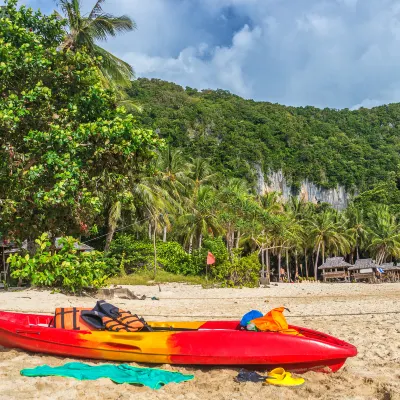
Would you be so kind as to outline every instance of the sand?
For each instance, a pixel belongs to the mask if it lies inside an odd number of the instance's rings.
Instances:
[[[185,368],[166,365],[157,366],[169,370],[195,374],[195,379],[189,382],[168,385],[157,391],[142,387],[114,384],[106,379],[82,382],[69,378],[50,377],[42,378],[22,377],[18,372],[23,368],[30,368],[44,364],[56,366],[75,360],[0,348],[0,395],[1,399],[158,399],[247,399],[303,399],[370,399],[395,400],[400,399],[400,284],[320,284],[304,283],[272,285],[268,288],[250,289],[204,289],[200,287],[177,284],[161,285],[161,293],[158,286],[149,287],[143,286],[129,287],[134,293],[149,296],[145,301],[113,299],[113,303],[142,315],[148,320],[238,318],[251,309],[266,311],[274,307],[283,305],[292,311],[286,315],[289,322],[332,334],[357,346],[360,355],[347,361],[344,368],[334,374],[325,374],[310,372],[303,375],[307,383],[299,388],[282,388],[263,386],[259,383],[235,383],[234,378],[239,370],[234,368]],[[52,313],[56,306],[92,306],[95,299],[52,294],[47,291],[28,290],[21,292],[0,292],[0,310]],[[161,300],[150,300],[154,295]]]

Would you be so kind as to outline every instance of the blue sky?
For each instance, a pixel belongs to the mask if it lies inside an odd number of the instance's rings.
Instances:
[[[381,104],[400,101],[400,0],[107,0],[103,9],[116,15],[128,14],[137,22],[138,30],[106,42],[105,47],[132,64],[138,77],[158,78],[173,81],[183,86],[225,89],[244,97],[290,105],[312,105],[320,107],[348,108],[369,107]],[[24,0],[24,2],[47,13],[57,7],[54,0]],[[88,10],[95,0],[81,0],[84,8]]]

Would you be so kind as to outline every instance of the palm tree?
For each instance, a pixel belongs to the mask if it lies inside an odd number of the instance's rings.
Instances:
[[[354,239],[354,248],[352,252],[352,259],[355,252],[356,255],[356,259],[359,259],[359,252],[360,248],[363,244],[366,234],[366,224],[364,220],[364,216],[363,211],[356,207],[350,206],[346,211],[346,215],[348,219],[347,225]]]
[[[189,253],[191,252],[193,244],[193,240],[196,240],[198,249],[202,247],[203,236],[210,232],[214,235],[218,235],[222,230],[216,215],[214,214],[214,210],[216,202],[216,197],[215,190],[209,186],[201,186],[190,201],[190,204],[186,212],[179,218],[179,222],[182,227],[184,227],[184,234],[186,238],[186,242],[189,246]]]
[[[209,184],[218,177],[218,173],[213,173],[209,164],[204,158],[195,158],[191,160],[192,167],[190,177],[193,181],[195,189],[196,191],[202,185]]]
[[[388,206],[384,205],[380,205],[375,207],[369,215],[368,233],[369,233],[371,243],[368,248],[375,254],[377,264],[383,264],[389,256],[400,257],[400,227],[395,218],[390,212]]]
[[[331,210],[328,210],[319,214],[315,215],[315,217],[308,221],[308,226],[309,232],[314,244],[314,250],[316,251],[316,255],[314,269],[314,275],[317,280],[317,270],[320,251],[322,251],[322,258],[324,263],[325,257],[325,250],[328,249],[336,253],[348,253],[350,250],[350,245],[349,238],[345,231],[344,223],[337,220],[335,212]]]
[[[117,227],[118,223],[121,219],[122,207],[121,201],[118,200],[114,202],[110,208],[108,216],[108,232],[106,238],[106,242],[104,250],[105,252],[109,251],[110,245]]]
[[[193,167],[184,156],[182,150],[178,149],[174,149],[168,145],[158,153],[156,164],[157,172],[156,178],[158,184],[170,192],[173,197],[177,200],[189,192],[190,187],[193,185],[189,176]]]
[[[97,0],[93,8],[88,14],[82,15],[81,10],[81,4],[80,0],[58,0],[58,3],[64,15],[66,22],[67,32],[66,37],[62,45],[62,49],[75,51],[85,49],[88,54],[94,58],[101,57],[100,70],[104,77],[106,82],[112,87],[115,83],[120,86],[127,86],[134,77],[133,69],[130,65],[96,44],[99,41],[106,41],[110,36],[113,37],[120,33],[132,31],[136,28],[135,22],[129,17],[125,15],[116,17],[103,11],[102,4],[106,0]]]
[[[247,185],[244,181],[237,178],[231,178],[222,184],[218,191],[218,198],[220,206],[219,220],[224,228],[226,236],[226,241],[227,249],[231,259],[232,259],[232,251],[234,247],[235,233],[236,231],[236,238],[240,240],[241,233],[240,228],[244,219],[249,215],[252,215],[252,211],[254,208],[254,204],[252,204],[252,198],[249,193],[249,189]]]

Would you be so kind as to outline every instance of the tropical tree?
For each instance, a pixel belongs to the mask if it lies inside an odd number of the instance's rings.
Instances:
[[[400,257],[400,226],[393,215],[391,215],[388,205],[376,205],[368,216],[369,220],[368,231],[370,242],[368,248],[375,255],[375,259],[378,264],[381,264],[386,261],[389,256]]]
[[[345,214],[348,220],[347,225],[349,231],[353,237],[354,246],[352,250],[352,258],[354,253],[356,254],[356,259],[360,259],[360,247],[362,247],[366,238],[367,230],[366,222],[365,222],[363,210],[357,207],[351,206],[346,210]]]
[[[218,178],[218,174],[212,171],[211,167],[206,159],[198,157],[191,159],[191,171],[189,175],[193,182],[195,190],[198,190],[199,187],[205,184],[211,184]]]
[[[6,17],[0,16],[0,91],[4,99],[0,102],[0,180],[1,224],[13,236],[20,239],[33,238],[41,232],[50,232],[52,236],[64,234],[88,234],[95,225],[104,222],[104,209],[116,200],[114,193],[124,193],[148,167],[161,140],[152,132],[138,125],[132,115],[125,116],[117,107],[113,92],[104,88],[94,61],[84,52],[59,51],[64,36],[61,22],[54,15],[46,16],[25,7],[17,8],[15,0],[6,2]]]
[[[116,84],[124,86],[129,85],[134,76],[133,68],[127,63],[104,49],[96,43],[100,41],[105,41],[110,37],[114,37],[118,34],[131,31],[136,28],[135,22],[128,16],[124,15],[116,17],[103,11],[102,6],[105,0],[97,0],[91,11],[87,14],[82,14],[81,5],[80,0],[58,0],[59,6],[64,16],[66,24],[66,36],[60,47],[65,50],[79,51],[84,49],[93,59],[100,59],[99,67],[105,79],[111,87]]]
[[[350,245],[349,238],[345,231],[345,227],[343,222],[336,219],[336,214],[333,210],[329,210],[317,214],[308,221],[308,226],[310,237],[314,244],[314,250],[316,253],[314,269],[314,275],[317,280],[317,270],[320,253],[322,251],[322,260],[325,261],[325,250],[327,249],[332,252],[336,253],[342,253],[347,254],[350,250]]]
[[[215,190],[210,186],[203,186],[198,189],[190,200],[185,213],[179,218],[178,222],[182,228],[184,235],[186,244],[188,244],[189,252],[191,252],[194,239],[197,243],[197,247],[201,248],[204,235],[211,233],[216,237],[222,230],[215,212],[217,202]]]

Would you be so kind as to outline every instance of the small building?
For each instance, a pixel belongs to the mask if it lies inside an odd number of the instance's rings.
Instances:
[[[385,281],[392,282],[399,282],[400,280],[400,266],[394,266],[394,265],[393,261],[392,263],[386,263],[379,266],[379,268],[383,270],[383,277]]]
[[[322,265],[317,268],[322,271],[323,281],[325,282],[329,280],[340,280],[349,281],[349,275],[348,270],[352,265],[346,262],[343,257],[333,257],[327,259]]]
[[[378,265],[371,259],[357,259],[354,266],[349,267],[350,278],[356,282],[360,281],[375,282],[377,279],[377,275],[376,277]]]

